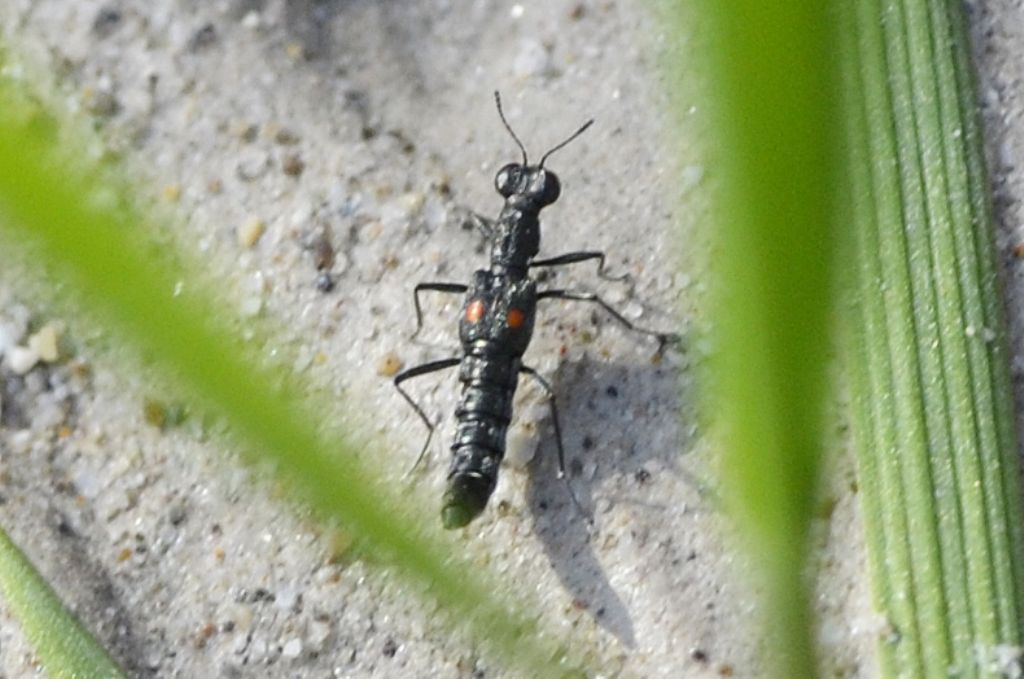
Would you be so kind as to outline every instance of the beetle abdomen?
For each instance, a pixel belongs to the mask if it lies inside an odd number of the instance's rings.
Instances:
[[[459,374],[464,386],[459,405],[456,410],[457,428],[452,448],[453,456],[448,475],[448,485],[443,501],[442,518],[445,528],[457,528],[465,525],[482,512],[496,485],[499,467],[505,451],[507,429],[512,415],[512,403],[517,384],[519,364],[518,359],[500,359],[469,354],[463,360]]]

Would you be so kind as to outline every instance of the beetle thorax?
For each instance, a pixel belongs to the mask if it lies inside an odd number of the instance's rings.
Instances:
[[[530,260],[539,253],[540,233],[540,224],[535,212],[526,212],[506,204],[497,222],[492,236],[491,259],[492,270],[501,270],[513,275],[525,276]]]

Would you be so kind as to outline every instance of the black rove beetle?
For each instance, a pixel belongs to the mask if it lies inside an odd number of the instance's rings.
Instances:
[[[568,138],[545,153],[537,165],[530,165],[523,145],[504,117],[499,94],[495,91],[495,100],[502,122],[522,153],[522,162],[504,165],[495,176],[495,189],[506,201],[496,221],[474,215],[473,220],[491,244],[490,268],[476,271],[471,283],[426,282],[415,285],[414,300],[417,318],[416,335],[423,328],[419,294],[424,291],[466,294],[459,325],[462,355],[435,361],[410,368],[394,377],[395,386],[429,429],[420,459],[428,448],[435,428],[421,408],[401,386],[402,381],[457,366],[463,393],[455,412],[457,425],[442,512],[442,523],[448,529],[463,527],[482,512],[495,487],[500,463],[505,453],[507,429],[511,419],[514,395],[520,373],[533,377],[547,394],[555,433],[560,477],[565,479],[564,451],[556,403],[549,383],[533,369],[520,361],[532,337],[537,302],[546,298],[595,302],[628,329],[658,338],[660,353],[668,343],[678,342],[678,335],[638,328],[594,293],[560,289],[538,290],[530,274],[531,268],[561,266],[597,259],[599,277],[621,281],[604,273],[605,253],[597,251],[577,251],[546,259],[533,259],[539,253],[540,235],[539,212],[557,200],[561,191],[557,175],[543,166],[548,157],[583,133],[594,122],[590,119]],[[580,508],[571,487],[567,486],[573,503]]]

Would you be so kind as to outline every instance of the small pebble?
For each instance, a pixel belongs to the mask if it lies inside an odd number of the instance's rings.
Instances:
[[[20,346],[14,346],[7,350],[6,359],[8,365],[13,372],[18,375],[23,375],[29,372],[35,366],[39,359],[39,357],[36,352],[29,348]]]
[[[181,186],[177,183],[165,185],[161,190],[161,200],[167,203],[176,203],[180,200],[181,194]]]
[[[229,130],[230,134],[236,137],[244,143],[251,143],[256,140],[258,134],[258,130],[256,125],[250,122],[242,120],[236,120],[231,123]]]
[[[262,309],[263,301],[262,297],[257,293],[253,293],[244,298],[239,305],[239,312],[246,317],[253,317],[259,315]]]
[[[280,609],[287,610],[294,608],[299,601],[300,597],[300,593],[296,588],[289,586],[278,588],[275,598],[275,606]]]
[[[95,498],[102,492],[105,476],[102,480],[93,468],[85,467],[76,471],[72,477],[72,481],[78,495],[90,500]]]
[[[302,652],[302,644],[301,640],[297,638],[293,638],[285,643],[282,649],[282,657],[289,659],[296,659]]]
[[[305,163],[298,154],[289,154],[283,159],[282,166],[282,170],[286,176],[297,177],[301,175],[305,167]]]
[[[279,128],[273,136],[275,142],[282,145],[293,145],[299,142],[299,136],[287,128]]]
[[[249,658],[254,662],[263,662],[267,656],[268,650],[268,644],[266,640],[258,638],[252,641],[249,647]]]
[[[59,357],[58,340],[59,335],[56,325],[49,322],[28,338],[28,348],[36,353],[39,359],[45,362],[50,363],[57,361]]]
[[[167,407],[165,403],[159,400],[150,398],[145,398],[143,404],[143,417],[146,423],[157,428],[162,429],[166,427],[168,418]]]
[[[324,226],[314,237],[310,245],[313,254],[315,269],[322,270],[330,269],[333,265],[335,260],[335,253],[333,245],[331,241],[331,231],[329,226]]]
[[[237,230],[237,236],[238,244],[244,248],[252,248],[259,240],[265,230],[265,223],[261,220],[252,216],[244,222]]]
[[[209,640],[217,631],[217,627],[212,623],[207,623],[198,631],[195,642],[197,648],[204,648]]]
[[[317,290],[323,293],[329,293],[334,289],[335,283],[329,272],[321,271],[316,278],[316,286]]]
[[[399,357],[393,352],[388,352],[381,357],[377,363],[377,374],[381,376],[391,377],[397,374],[403,368],[403,363]]]
[[[509,466],[523,471],[537,453],[537,426],[549,415],[549,408],[546,403],[535,402],[523,409],[520,418],[508,431],[506,451],[504,459]]]
[[[330,634],[332,628],[326,623],[321,621],[315,620],[308,626],[307,639],[313,652],[322,649]]]
[[[247,13],[243,18],[241,22],[242,26],[248,29],[253,30],[259,29],[263,21],[260,13],[254,10]]]
[[[518,52],[513,60],[512,66],[515,77],[522,79],[539,76],[549,75],[553,69],[550,53],[540,41],[533,38],[527,38],[520,43]]]
[[[270,161],[268,155],[264,152],[257,149],[250,149],[242,154],[236,168],[236,174],[239,179],[246,182],[251,182],[260,178],[265,175],[270,165]]]

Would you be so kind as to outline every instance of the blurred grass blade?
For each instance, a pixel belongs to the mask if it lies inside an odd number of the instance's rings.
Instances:
[[[74,677],[88,677],[98,679],[115,679],[125,676],[104,650],[63,605],[39,573],[0,527],[0,593],[17,619],[49,676],[61,679],[70,679]]]
[[[709,84],[705,87],[715,148],[709,149],[709,163],[720,182],[715,198],[714,303],[712,323],[715,342],[711,380],[713,406],[723,450],[723,490],[761,582],[763,597],[761,617],[771,631],[768,646],[776,677],[812,677],[815,671],[804,566],[820,451],[832,293],[837,142],[840,138],[834,86],[832,24],[828,3],[816,1],[773,2],[704,0],[698,21],[705,34],[700,49],[710,61]]]
[[[850,137],[850,172],[854,204],[857,266],[849,272],[853,312],[847,316],[847,353],[855,415],[855,438],[876,602],[891,630],[882,644],[882,666],[886,676],[1012,676],[1020,667],[1024,535],[1004,324],[993,256],[992,225],[969,59],[969,46],[961,4],[942,0],[907,0],[890,4],[871,0],[843,5],[843,24],[851,29],[844,44]],[[1000,655],[1011,658],[1011,665],[999,666]]]
[[[328,516],[337,517],[369,551],[409,579],[424,586],[454,621],[461,621],[472,638],[529,676],[553,676],[572,665],[563,649],[552,647],[533,619],[515,611],[495,593],[501,591],[443,547],[424,538],[425,528],[413,524],[413,513],[365,471],[347,443],[321,436],[315,414],[302,407],[301,387],[290,376],[246,360],[246,351],[220,320],[226,317],[195,284],[179,285],[189,274],[172,264],[173,253],[159,255],[146,217],[133,207],[133,197],[119,182],[111,182],[109,167],[102,179],[80,140],[67,138],[67,124],[23,93],[25,84],[0,77],[0,103],[20,98],[24,105],[0,107],[0,237],[28,242],[35,263],[64,282],[75,298],[196,398],[196,405],[224,418],[253,456],[275,462],[277,471],[292,483],[303,501]]]

